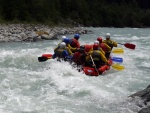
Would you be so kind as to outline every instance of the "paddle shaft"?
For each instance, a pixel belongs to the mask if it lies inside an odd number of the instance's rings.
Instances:
[[[99,73],[93,60],[92,56],[90,54],[90,57],[94,66],[96,71],[97,71],[97,72],[99,76]]]

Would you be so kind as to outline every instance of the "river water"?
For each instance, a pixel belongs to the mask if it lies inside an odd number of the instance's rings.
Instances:
[[[136,45],[136,49],[134,50],[129,49],[122,45],[118,45],[118,48],[124,48],[124,54],[111,54],[114,56],[123,58],[123,62],[122,65],[126,68],[122,71],[117,71],[112,68],[102,76],[94,77],[87,76],[83,73],[78,71],[66,62],[58,62],[53,59],[48,60],[45,62],[38,62],[37,58],[45,53],[53,53],[53,49],[61,40],[53,40],[37,42],[18,42],[0,43],[0,99],[0,112],[3,113],[136,113],[140,108],[136,105],[140,101],[132,101],[128,96],[147,87],[150,83],[150,51],[150,29],[128,28],[85,28],[91,30],[95,33],[81,35],[80,42],[82,44],[88,43],[92,43],[96,40],[99,35],[103,37],[108,31],[111,35],[111,38],[116,41],[120,43],[126,43],[128,42]],[[73,35],[66,36],[72,38]]]

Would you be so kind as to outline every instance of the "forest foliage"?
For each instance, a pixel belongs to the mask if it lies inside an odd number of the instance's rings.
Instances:
[[[81,25],[85,26],[102,27],[150,27],[150,0],[0,0],[0,23],[9,22],[18,22],[25,23],[23,22],[32,23],[39,23],[51,25],[62,25],[60,24],[68,25],[70,24],[78,26]]]

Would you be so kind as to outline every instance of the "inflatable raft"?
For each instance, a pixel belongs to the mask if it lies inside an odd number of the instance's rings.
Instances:
[[[101,66],[100,68],[96,69],[93,67],[89,67],[83,66],[83,72],[87,75],[94,76],[98,76],[102,74],[111,68],[109,67],[111,66],[105,65]],[[111,58],[108,60],[110,65],[111,63],[112,65],[112,59]]]

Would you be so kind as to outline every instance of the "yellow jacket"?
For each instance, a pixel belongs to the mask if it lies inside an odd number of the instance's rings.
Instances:
[[[109,46],[105,43],[100,43],[99,45],[102,50],[107,53],[107,52],[111,52],[111,47]]]
[[[108,64],[108,61],[103,53],[99,50],[95,50],[88,52],[88,54],[86,58],[86,62],[89,62],[91,60],[90,55],[92,56],[94,51],[95,52],[99,55],[99,56],[102,61]]]
[[[70,44],[67,44],[67,46],[73,53],[77,51],[77,48],[71,47]]]
[[[68,53],[70,55],[72,55],[73,54],[69,47],[66,46],[65,49]],[[54,50],[55,54],[58,49],[59,49],[60,43],[58,45]]]
[[[105,53],[102,49],[101,47],[100,50],[102,53],[103,54],[105,55]],[[89,52],[93,51],[93,48],[91,48]]]
[[[111,49],[114,47],[117,47],[117,42],[113,41],[109,39],[110,40],[103,40],[103,43],[105,43],[112,48]]]
[[[65,50],[69,53],[67,54],[72,55],[73,54],[71,50],[70,51],[69,47],[65,47]]]

